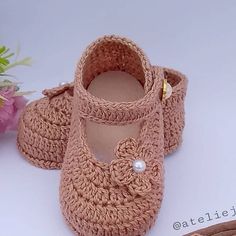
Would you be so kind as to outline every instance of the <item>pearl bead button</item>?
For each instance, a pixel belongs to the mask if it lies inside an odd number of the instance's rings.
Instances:
[[[168,99],[172,94],[172,88],[170,84],[168,82],[167,84],[166,87],[167,85],[166,90],[166,94],[165,99]]]
[[[144,172],[146,168],[146,164],[145,161],[144,161],[140,159],[141,160],[135,160],[133,163],[133,169],[136,173],[140,173]]]
[[[63,86],[69,83],[67,81],[63,81],[59,83],[59,86]]]

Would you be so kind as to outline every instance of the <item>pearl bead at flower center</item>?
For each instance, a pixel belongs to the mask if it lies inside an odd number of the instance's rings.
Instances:
[[[59,86],[63,86],[69,83],[66,81],[61,81],[59,84]]]
[[[146,168],[146,164],[145,161],[144,161],[140,159],[138,160],[133,161],[133,166],[132,164],[133,169],[136,173],[140,173],[144,172]]]

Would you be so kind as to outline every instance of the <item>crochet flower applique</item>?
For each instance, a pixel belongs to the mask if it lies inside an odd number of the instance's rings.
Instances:
[[[143,196],[150,192],[152,188],[152,184],[156,184],[160,181],[161,175],[160,173],[161,167],[159,162],[153,158],[153,153],[151,149],[144,146],[139,146],[137,142],[134,138],[128,138],[118,143],[115,153],[116,157],[111,163],[110,168],[111,178],[117,185],[122,186],[126,186],[131,194]],[[140,171],[135,170],[135,163],[141,163],[140,167],[141,167]]]
[[[73,91],[73,84],[71,83],[66,83],[64,84],[59,86],[51,89],[47,89],[43,90],[42,94],[50,98],[52,98],[53,97],[61,94],[68,90],[69,92],[69,90]]]

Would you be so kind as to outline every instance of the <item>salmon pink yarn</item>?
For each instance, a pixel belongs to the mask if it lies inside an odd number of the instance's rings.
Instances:
[[[18,147],[23,156],[34,165],[48,169],[61,168],[64,157],[69,135],[72,106],[73,93],[74,83],[62,85],[51,89],[46,89],[43,91],[44,97],[28,104],[24,110],[20,118],[17,140]],[[187,86],[187,80],[185,76],[179,72],[168,68],[163,68],[165,73],[165,77],[171,86],[173,91],[171,97],[163,101],[162,100],[162,105],[164,120],[164,143],[165,155],[172,153],[182,143],[182,134],[185,122],[184,115],[184,102]],[[155,65],[150,68],[154,72],[157,68]]]
[[[164,76],[164,70],[159,67],[153,69],[144,53],[130,40],[116,36],[105,36],[92,43],[85,51],[76,69],[74,87],[74,95],[72,103],[72,114],[70,132],[66,151],[62,167],[60,187],[60,200],[62,212],[69,226],[74,230],[76,235],[85,236],[102,236],[106,235],[127,236],[142,236],[148,231],[155,221],[160,208],[163,196],[163,188],[164,170],[163,166],[164,152],[164,125],[161,95]],[[143,86],[145,94],[141,99],[130,102],[113,102],[95,97],[88,92],[87,88],[96,75],[109,70],[119,70],[129,73],[137,79]],[[107,125],[125,125],[136,122],[140,122],[140,132],[136,139],[129,137],[116,144],[113,160],[109,163],[98,161],[88,146],[86,135],[86,120]],[[145,165],[138,173],[131,166],[134,160],[142,160]]]
[[[159,173],[161,173],[160,168],[162,168],[162,165],[156,161],[154,162],[148,158],[151,155],[153,155],[152,151],[145,146],[139,146],[136,140],[132,138],[127,138],[119,143],[116,150],[115,154],[117,159],[113,160],[110,166],[111,178],[114,182],[120,186],[126,186],[129,190],[131,194],[137,195],[145,195],[152,190],[151,189],[152,184],[157,185],[160,178]],[[136,160],[141,160],[145,163],[145,167],[141,174],[134,171],[134,167],[133,165]],[[151,149],[151,145],[149,148]]]
[[[236,220],[231,220],[233,221],[224,222],[220,223],[210,226],[207,227],[185,235],[183,236],[235,236],[236,234]]]

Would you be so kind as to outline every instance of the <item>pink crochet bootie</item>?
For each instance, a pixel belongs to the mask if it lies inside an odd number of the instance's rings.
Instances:
[[[115,36],[105,36],[92,43],[83,54],[76,71],[74,87],[74,95],[72,105],[72,113],[71,126],[67,148],[62,166],[60,193],[61,208],[66,220],[77,235],[86,236],[118,235],[135,236],[144,235],[154,223],[158,212],[160,208],[163,195],[164,126],[162,102],[163,86],[165,70],[159,67],[152,68],[146,56],[134,43],[126,39]],[[142,86],[145,94],[137,100],[125,102],[112,101],[97,97],[88,91],[88,87],[93,83],[96,76],[107,71],[122,71],[128,73],[137,79]],[[116,127],[120,129],[125,126],[138,123],[139,127],[137,138],[128,136],[116,143],[112,154],[107,162],[102,161],[92,149],[88,142],[89,137],[88,126],[93,123],[100,127]],[[130,93],[134,88],[130,87]]]
[[[70,127],[72,106],[71,103],[73,96],[73,87],[70,83],[56,88],[43,91],[44,98],[34,101],[28,104],[22,113],[19,120],[17,139],[17,146],[20,151],[27,160],[34,165],[42,168],[51,169],[60,168],[63,160],[67,144]]]
[[[73,92],[73,83],[69,83],[52,89],[43,90],[45,97],[30,103],[25,109],[21,116],[19,123],[17,140],[18,148],[26,159],[36,166],[48,169],[60,168],[64,157],[69,135],[71,117]],[[187,85],[187,80],[184,75],[172,69],[164,68],[165,77],[172,88],[172,93],[169,98],[162,101],[162,105],[164,120],[164,141],[165,155],[169,154],[175,150],[180,144],[182,140],[182,134],[184,126],[184,101]],[[153,66],[150,70],[154,71],[158,68]]]

